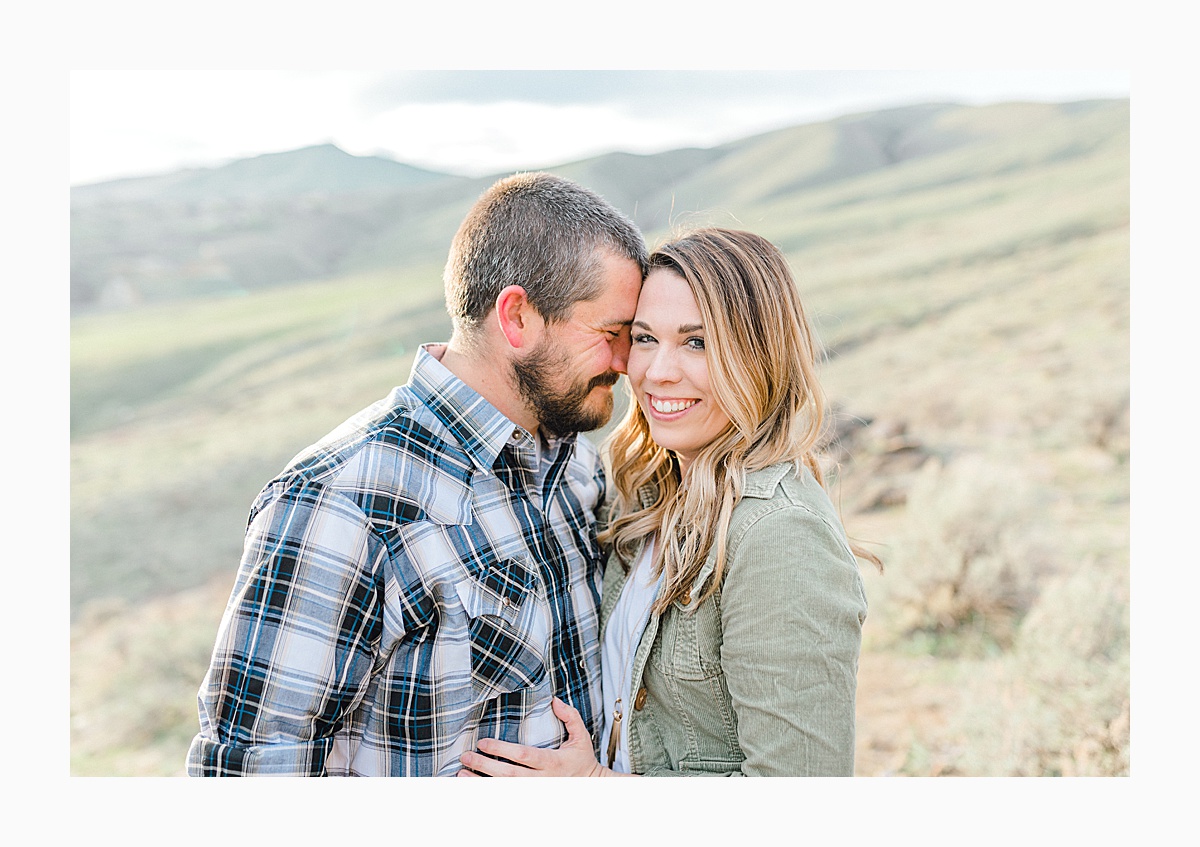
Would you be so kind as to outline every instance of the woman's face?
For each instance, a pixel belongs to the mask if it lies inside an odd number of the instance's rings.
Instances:
[[[632,328],[632,345],[628,362],[628,376],[635,397],[649,423],[651,435],[657,444],[676,453],[684,472],[699,452],[722,432],[730,420],[710,390],[708,363],[705,350],[706,336],[700,311],[686,281],[674,271],[660,268],[652,270],[642,287]]]

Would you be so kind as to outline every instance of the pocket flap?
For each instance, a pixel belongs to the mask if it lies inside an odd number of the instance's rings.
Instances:
[[[474,618],[484,615],[492,615],[510,621],[515,621],[525,600],[535,588],[535,576],[527,564],[518,559],[506,559],[490,563],[480,570],[478,577],[464,579],[455,584],[456,593],[469,617]]]

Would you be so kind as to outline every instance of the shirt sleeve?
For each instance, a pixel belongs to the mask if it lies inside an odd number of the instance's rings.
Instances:
[[[721,660],[737,721],[738,741],[746,757],[740,770],[743,775],[809,776],[852,776],[854,767],[856,679],[862,628],[867,609],[859,568],[842,534],[804,506],[793,505],[768,513],[749,528],[728,562],[721,609],[723,632]]]
[[[323,775],[333,739],[362,700],[378,650],[381,628],[379,570],[387,552],[359,505],[342,493],[311,484],[301,484],[278,493],[252,516],[235,586],[218,631],[211,664],[199,692],[200,731],[189,749],[186,766],[190,776]]]

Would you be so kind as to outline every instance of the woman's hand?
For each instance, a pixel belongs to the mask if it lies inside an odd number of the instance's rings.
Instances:
[[[526,746],[489,738],[479,739],[478,750],[489,755],[466,751],[462,756],[463,769],[458,772],[459,777],[470,777],[484,775],[496,777],[623,776],[601,766],[595,757],[590,737],[579,713],[575,708],[555,697],[552,702],[553,713],[564,723],[569,738],[556,750]],[[510,762],[498,761],[488,756],[502,757]]]

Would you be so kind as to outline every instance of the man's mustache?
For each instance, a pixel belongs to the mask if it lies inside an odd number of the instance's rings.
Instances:
[[[611,371],[594,378],[589,382],[588,391],[601,386],[610,387],[618,381],[620,374],[614,371]]]

